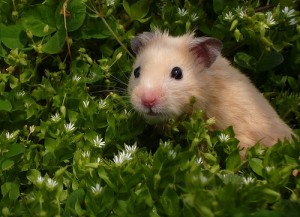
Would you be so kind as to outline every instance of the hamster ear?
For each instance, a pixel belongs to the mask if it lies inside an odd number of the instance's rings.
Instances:
[[[136,55],[138,54],[142,47],[143,48],[146,44],[147,42],[151,40],[154,36],[155,34],[151,32],[143,32],[143,33],[138,35],[131,40],[131,48]]]
[[[199,62],[199,63],[203,64],[207,67],[210,67],[212,63],[213,64],[216,59],[220,54],[222,47],[222,42],[219,40],[214,38],[208,37],[198,37],[200,38],[196,38],[191,42],[190,49],[196,56],[196,57]]]

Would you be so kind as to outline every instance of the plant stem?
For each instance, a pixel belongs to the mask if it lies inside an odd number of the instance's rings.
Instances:
[[[130,57],[134,59],[135,58],[132,54],[120,40],[111,28],[107,22],[104,18],[105,17],[99,16],[105,25],[113,36],[122,47],[123,47]]]

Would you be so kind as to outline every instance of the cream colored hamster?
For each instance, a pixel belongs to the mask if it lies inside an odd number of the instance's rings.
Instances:
[[[136,55],[136,59],[133,67],[133,71],[129,81],[128,88],[131,102],[135,110],[144,115],[147,120],[151,122],[156,122],[163,121],[169,118],[175,118],[184,113],[189,113],[194,109],[203,109],[207,118],[214,117],[216,118],[215,128],[219,130],[225,129],[229,126],[233,126],[236,136],[240,142],[240,147],[245,148],[253,145],[259,141],[262,145],[270,146],[276,143],[278,139],[291,138],[292,130],[283,122],[275,111],[259,91],[254,86],[245,75],[242,74],[229,63],[225,58],[220,55],[222,44],[219,40],[207,37],[201,37],[197,38],[192,34],[187,34],[177,37],[168,36],[168,33],[156,30],[155,32],[146,32],[135,37],[131,42],[131,46]],[[195,99],[195,104],[191,104],[191,99]]]

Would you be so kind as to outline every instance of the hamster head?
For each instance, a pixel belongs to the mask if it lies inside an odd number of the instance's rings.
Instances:
[[[190,112],[192,108],[192,103],[193,99],[199,99],[199,91],[201,91],[201,77],[201,73],[211,65],[220,53],[222,45],[220,41],[216,39],[207,37],[195,38],[192,34],[188,34],[178,37],[174,37],[170,36],[166,33],[156,32],[146,32],[133,38],[131,42],[131,46],[136,55],[136,58],[131,76],[129,80],[128,89],[131,103],[136,111],[144,115],[148,122],[160,122],[170,118],[175,118],[186,112]]]

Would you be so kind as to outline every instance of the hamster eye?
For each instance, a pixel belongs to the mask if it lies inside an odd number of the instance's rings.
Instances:
[[[140,66],[136,68],[135,68],[133,73],[134,73],[135,78],[137,78],[141,75],[140,74],[141,67]]]
[[[182,79],[183,75],[182,70],[180,67],[174,67],[171,72],[171,77],[177,79],[175,80],[179,80]]]

